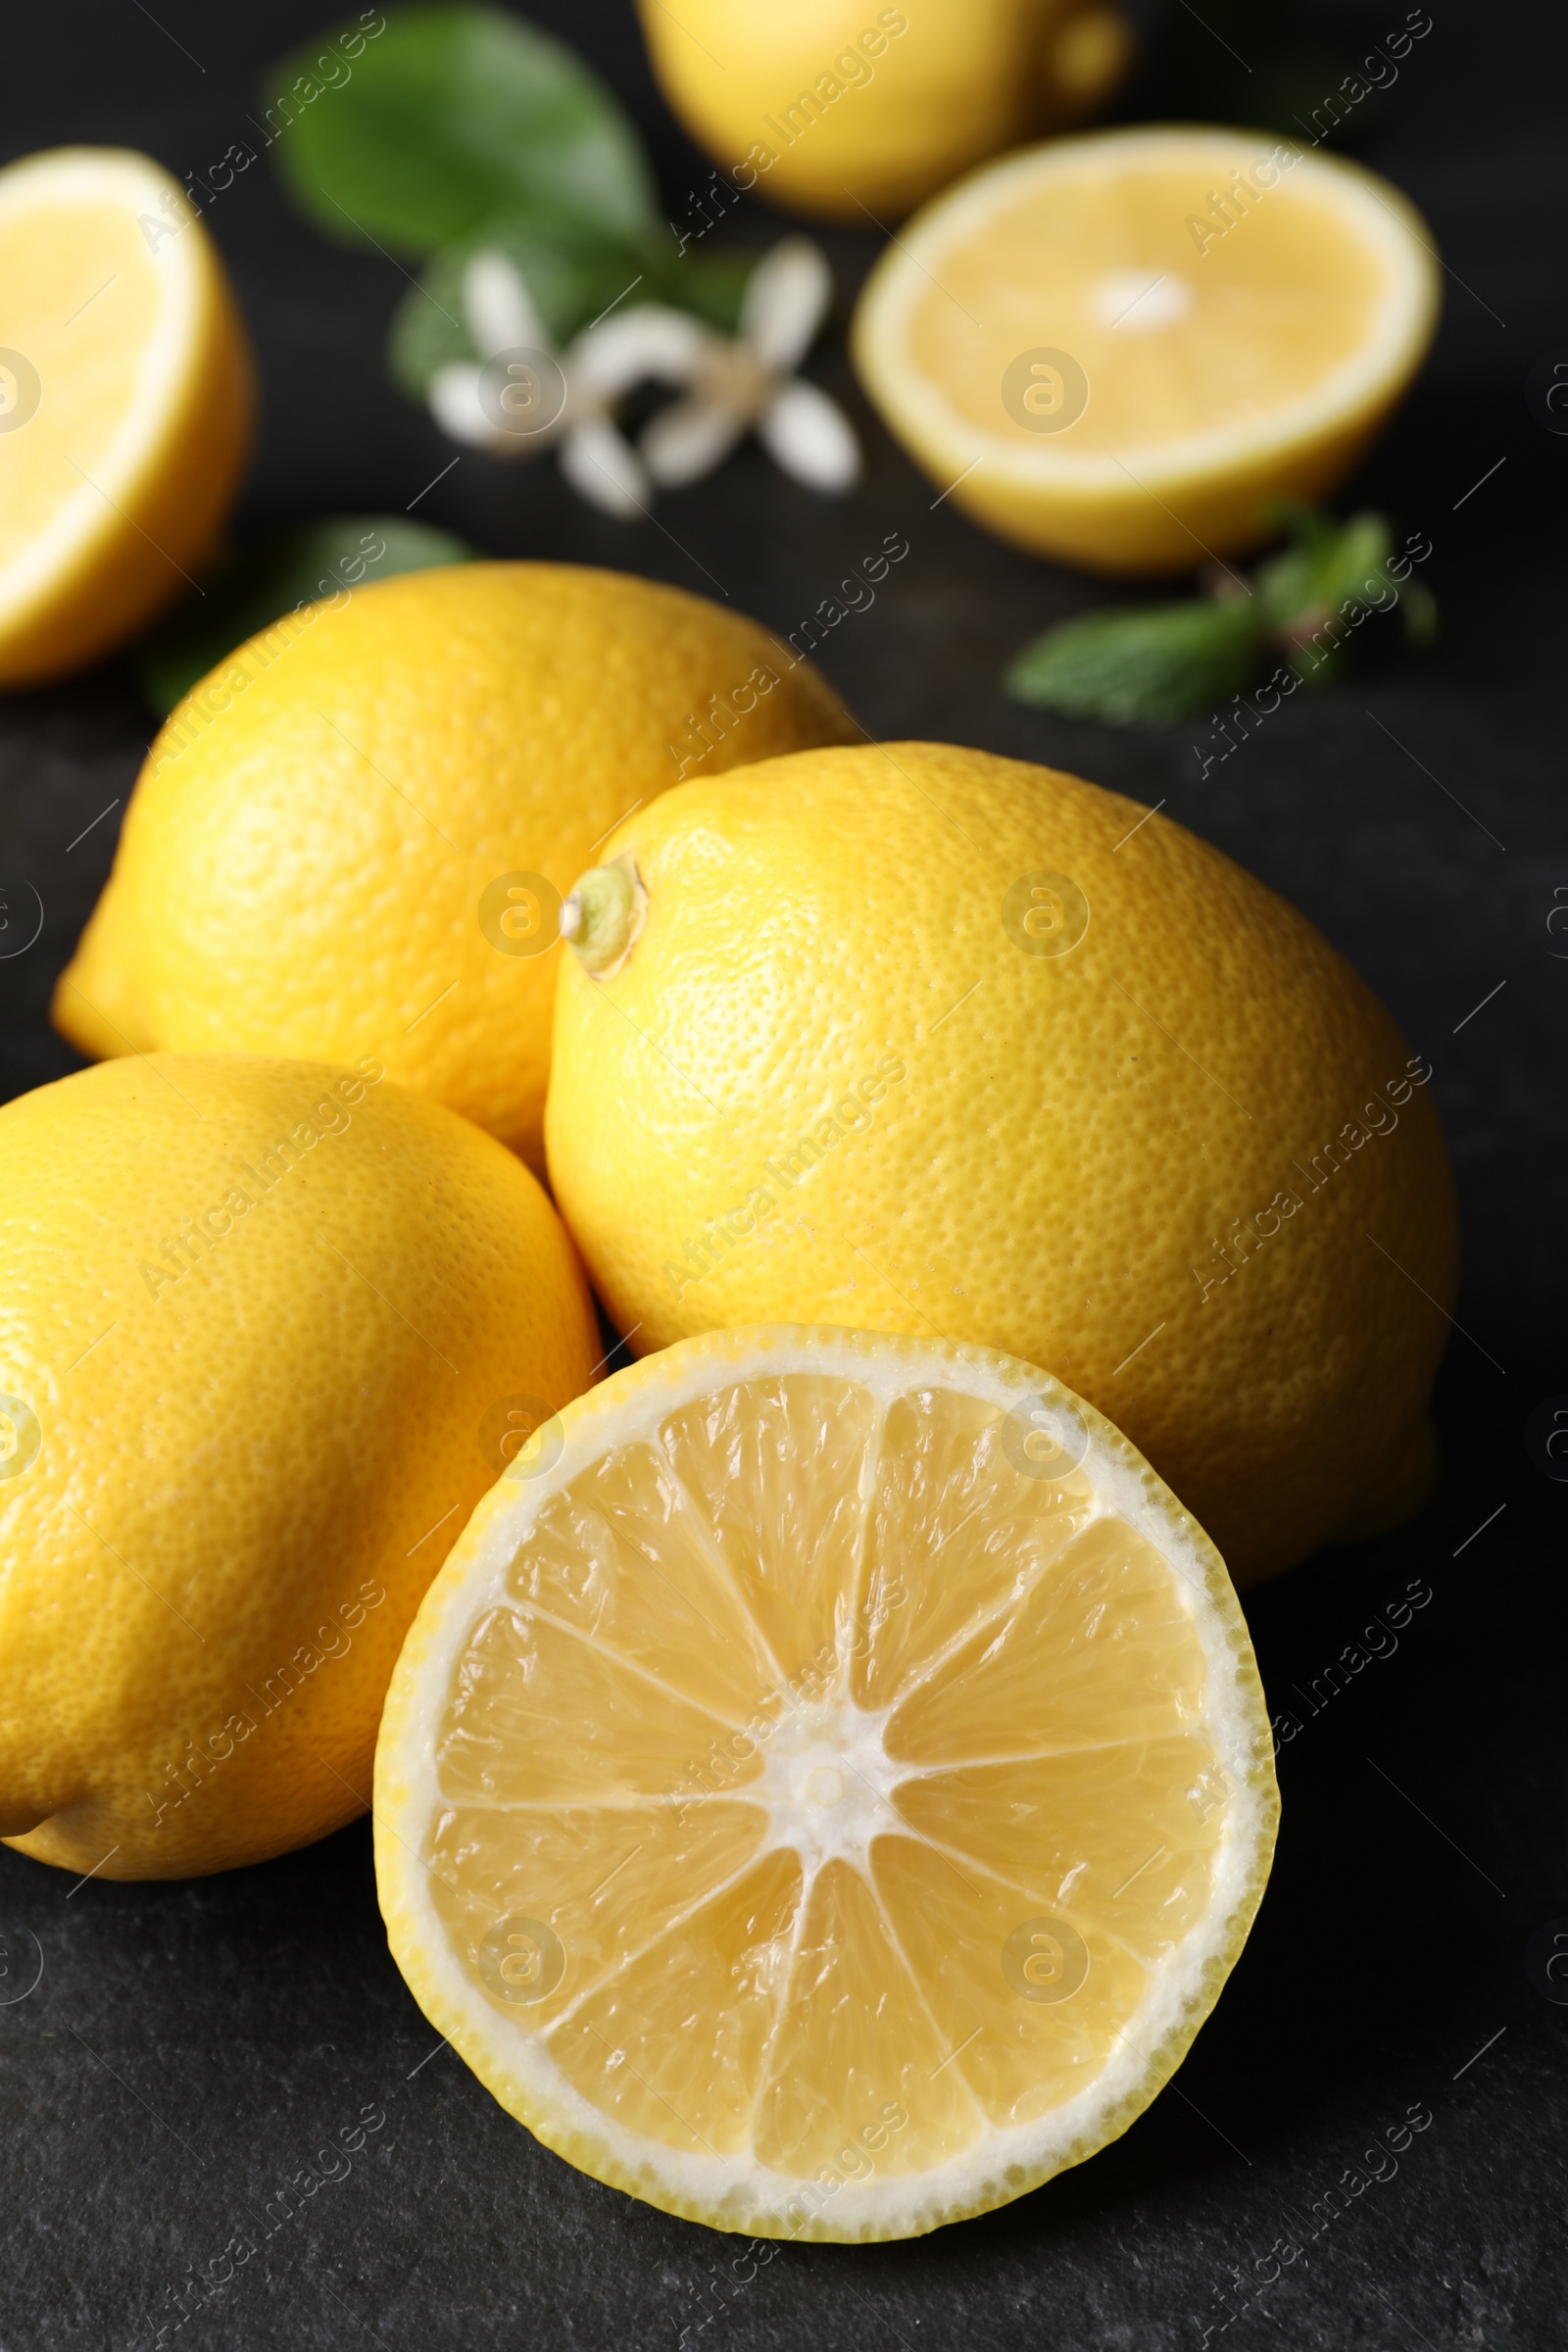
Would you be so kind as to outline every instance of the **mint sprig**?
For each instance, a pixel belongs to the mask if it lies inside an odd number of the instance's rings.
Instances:
[[[1128,612],[1096,612],[1059,625],[1022,648],[1004,675],[1004,690],[1019,702],[1114,724],[1161,724],[1197,715],[1246,690],[1269,662],[1284,659],[1306,682],[1325,683],[1342,668],[1355,630],[1372,612],[1399,608],[1408,643],[1426,645],[1436,633],[1437,607],[1429,589],[1412,575],[1408,556],[1396,580],[1391,525],[1383,515],[1368,511],[1342,521],[1295,502],[1276,511],[1294,534],[1287,546],[1263,562],[1239,591],[1231,574],[1222,581],[1223,593]]]

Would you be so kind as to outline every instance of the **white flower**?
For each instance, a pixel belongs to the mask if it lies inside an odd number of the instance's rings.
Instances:
[[[846,491],[859,478],[860,455],[853,428],[837,405],[816,386],[795,375],[832,301],[832,277],[826,259],[810,240],[795,235],[782,241],[753,270],[743,298],[738,335],[733,341],[701,329],[691,393],[665,406],[651,421],[640,440],[641,457],[655,482],[672,487],[694,481],[716,467],[752,427],[781,468],[811,489],[830,494]]]
[[[464,273],[463,304],[467,328],[484,364],[457,363],[437,368],[426,391],[431,414],[448,436],[504,458],[525,458],[558,443],[562,472],[580,496],[626,520],[646,514],[655,492],[642,461],[613,421],[614,403],[639,380],[685,383],[695,370],[707,330],[684,312],[646,304],[585,329],[564,352],[556,352],[517,269],[506,253],[488,249],[472,256]],[[512,354],[506,381],[487,364]]]

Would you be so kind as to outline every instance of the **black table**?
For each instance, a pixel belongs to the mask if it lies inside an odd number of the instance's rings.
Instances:
[[[274,1865],[185,1885],[87,1885],[0,1851],[0,2342],[11,2352],[63,2348],[612,2345],[1016,2346],[1197,2352],[1205,2341],[1508,2351],[1562,2342],[1566,1984],[1546,1975],[1551,1934],[1568,1932],[1561,1594],[1568,1494],[1527,1430],[1568,1383],[1561,1187],[1568,936],[1562,753],[1562,490],[1568,448],[1529,414],[1524,375],[1568,335],[1562,303],[1564,31],[1560,11],[1505,5],[1440,10],[1360,150],[1424,207],[1451,270],[1437,355],[1355,492],[1430,535],[1445,631],[1430,657],[1388,649],[1350,684],[1290,701],[1253,742],[1200,782],[1199,728],[1120,733],[1020,710],[998,690],[1000,661],[1034,630],[1106,594],[984,539],[906,466],[857,398],[837,340],[813,367],[854,407],[871,457],[866,485],[841,507],[797,492],[752,452],[635,529],[590,514],[544,465],[511,470],[466,456],[416,510],[492,550],[612,564],[712,592],[788,632],[889,529],[908,537],[910,557],[821,647],[820,662],[874,733],[948,738],[1067,766],[1166,808],[1300,904],[1380,991],[1434,1070],[1462,1196],[1467,1272],[1438,1396],[1446,1469],[1421,1520],[1393,1538],[1321,1556],[1248,1601],[1272,1704],[1300,1723],[1279,1757],[1286,1815],[1273,1881],[1244,1961],[1177,2081],[1116,2146],[1009,2209],[916,2243],[865,2249],[782,2245],[768,2262],[579,2177],[514,2126],[424,2024],[385,1951],[365,1823]],[[392,266],[324,244],[256,170],[212,214],[262,355],[267,416],[242,527],[332,511],[403,510],[453,454],[382,374],[382,327],[402,283]],[[223,150],[269,60],[320,25],[315,5],[59,0],[6,25],[0,156],[78,140],[144,147],[179,172]],[[1,879],[40,893],[42,936],[0,967],[0,1082],[10,1095],[76,1066],[45,1021],[48,991],[101,884],[151,722],[122,667],[0,703]],[[675,204],[700,172],[654,96],[622,0],[534,8],[590,51],[646,122]],[[383,2117],[342,2175],[302,2195],[318,2146],[367,2111]],[[1432,1592],[1396,1637],[1353,1645],[1414,1580]],[[1430,2119],[1377,2180],[1364,2153],[1412,2110]],[[847,298],[874,251],[870,234],[826,239]],[[1321,18],[1369,41],[1401,20],[1392,1]],[[264,2244],[216,2302],[189,2283],[221,2276],[231,2239]],[[743,207],[730,234],[765,238],[778,223]],[[20,2000],[30,1943],[43,1978]]]

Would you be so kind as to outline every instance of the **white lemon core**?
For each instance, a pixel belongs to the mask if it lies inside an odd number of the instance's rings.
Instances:
[[[1116,270],[1102,275],[1093,286],[1090,300],[1102,324],[1124,332],[1151,333],[1181,322],[1192,309],[1193,295],[1189,282],[1175,271]]]
[[[893,1790],[909,1774],[886,1755],[882,1730],[892,1709],[864,1710],[850,1699],[835,1697],[793,1709],[766,1743],[761,1781],[746,1787],[745,1797],[762,1802],[769,1810],[774,1843],[794,1848],[808,1874],[832,1858],[848,1859],[865,1872],[872,1838],[908,1828],[892,1805]]]

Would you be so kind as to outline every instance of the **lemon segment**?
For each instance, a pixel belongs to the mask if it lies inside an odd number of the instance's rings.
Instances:
[[[1396,190],[1357,166],[1247,131],[1159,128],[1100,133],[1028,150],[978,172],[924,210],[876,265],[856,317],[854,351],[866,389],[914,457],[978,520],[1034,550],[1115,572],[1186,568],[1267,537],[1271,499],[1325,496],[1347,472],[1415,372],[1436,326],[1440,281],[1429,230]]]
[[[819,1327],[713,1333],[650,1358],[565,1409],[558,1459],[486,1496],[424,1601],[393,1680],[376,1758],[377,1881],[393,1952],[425,2013],[514,2115],[572,2163],[655,2204],[725,2230],[846,2240],[910,2235],[1018,2196],[1125,2130],[1179,2062],[1240,1950],[1266,1879],[1278,1808],[1262,1694],[1233,1588],[1207,1540],[1110,1424],[1036,1369],[978,1348]]]
[[[185,588],[209,551],[235,492],[252,435],[254,397],[251,358],[219,259],[183,189],[149,159],[127,151],[76,148],[31,156],[0,172],[0,684],[26,684],[72,670],[119,643]]]

